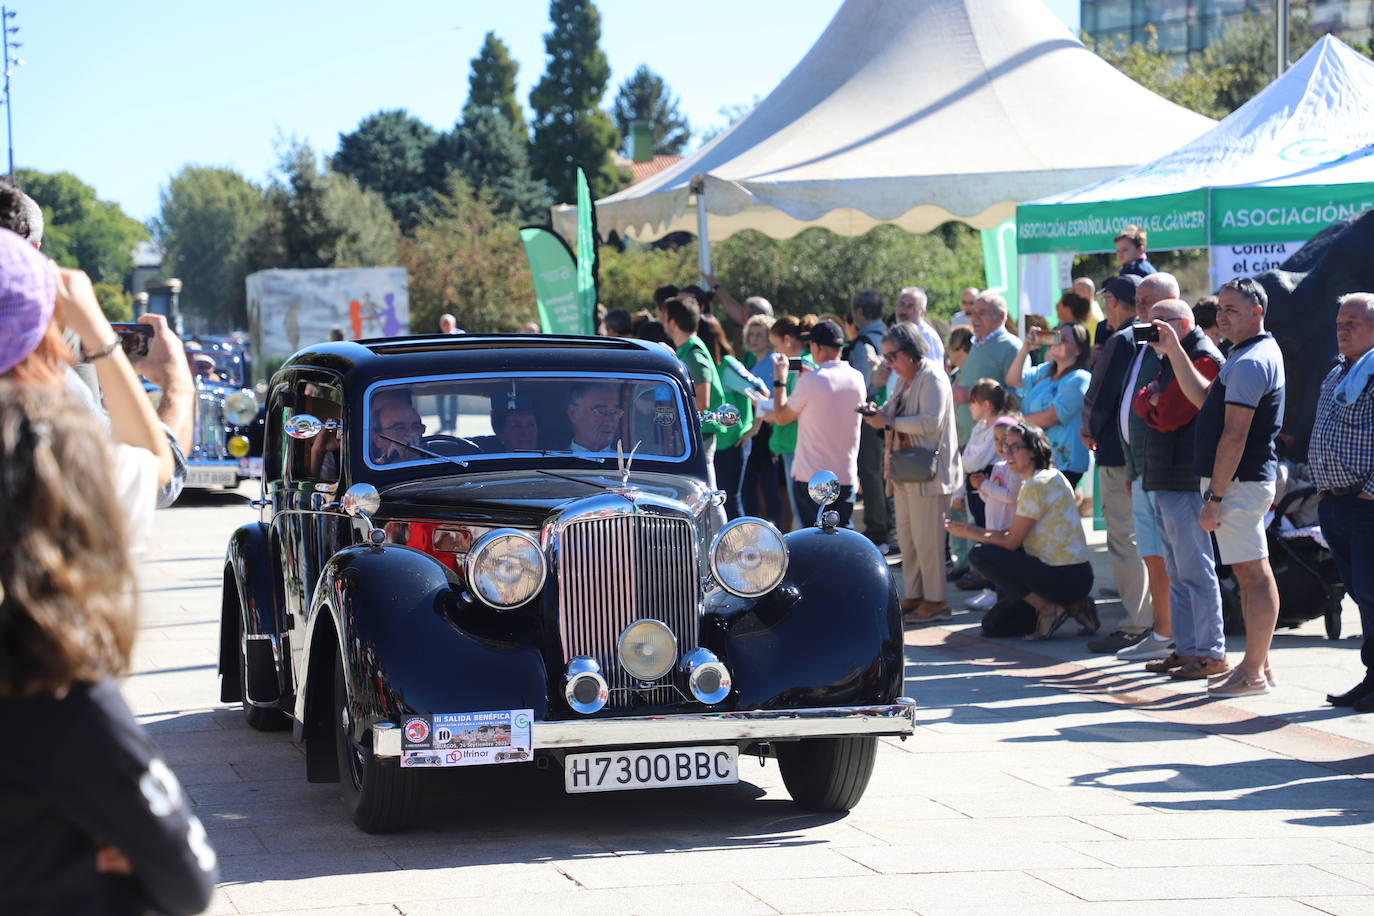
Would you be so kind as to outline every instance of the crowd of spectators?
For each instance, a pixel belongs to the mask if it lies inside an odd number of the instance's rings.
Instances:
[[[805,483],[816,470],[833,470],[840,482],[840,523],[849,525],[857,500],[862,506],[861,532],[902,568],[905,620],[917,625],[950,617],[949,581],[974,594],[964,603],[983,614],[984,634],[1047,639],[1071,618],[1088,637],[1100,629],[1082,520],[1097,499],[1107,531],[1109,582],[1101,583],[1102,596],[1119,598],[1125,611],[1120,627],[1086,645],[1179,680],[1208,680],[1211,696],[1231,697],[1265,693],[1275,683],[1268,653],[1278,611],[1275,578],[1267,560],[1265,517],[1275,499],[1277,446],[1285,390],[1282,356],[1265,326],[1264,289],[1252,280],[1235,280],[1190,305],[1181,298],[1178,280],[1149,263],[1145,232],[1132,225],[1114,239],[1120,271],[1101,281],[1077,277],[1046,316],[1027,316],[1018,329],[998,293],[965,288],[948,330],[927,318],[928,295],[916,285],[899,289],[889,310],[880,291],[859,290],[845,315],[780,315],[760,296],[738,301],[707,275],[708,289],[659,289],[659,315],[608,315],[607,332],[650,339],[644,330],[664,326],[685,362],[692,349],[683,336],[694,321],[710,355],[688,363],[703,409],[725,398],[747,417],[736,435],[707,429],[716,482],[726,489],[728,512],[763,516],[785,529],[818,523]],[[1350,418],[1368,417],[1374,400],[1374,296],[1355,294],[1343,301],[1338,327],[1342,361],[1324,387],[1314,438],[1329,437],[1343,460],[1316,464],[1314,476],[1327,479],[1322,510],[1349,532],[1332,546],[1369,631],[1374,631],[1374,588],[1369,570],[1350,561],[1371,543],[1374,492],[1374,420],[1350,434]],[[1246,630],[1246,652],[1234,669],[1226,658],[1219,564],[1235,578]],[[1374,648],[1365,648],[1370,677],[1331,703],[1374,709]],[[713,304],[741,327],[742,360],[734,360],[724,328],[710,314]]]

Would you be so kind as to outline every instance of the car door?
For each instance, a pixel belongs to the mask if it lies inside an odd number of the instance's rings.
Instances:
[[[310,627],[309,615],[320,573],[330,556],[351,542],[352,522],[337,509],[337,490],[346,453],[344,445],[345,422],[343,393],[337,378],[327,373],[300,371],[283,380],[274,393],[272,426],[278,427],[292,416],[309,414],[326,424],[314,437],[307,439],[280,438],[282,474],[280,484],[272,494],[274,531],[281,559],[285,619],[283,623],[290,649],[293,685],[301,683],[305,637]]]

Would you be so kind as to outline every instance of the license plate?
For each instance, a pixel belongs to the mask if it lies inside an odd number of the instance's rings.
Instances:
[[[734,746],[669,748],[567,755],[564,764],[566,793],[602,792],[649,788],[731,784],[739,782],[737,767],[738,748]]]
[[[197,487],[222,486],[234,487],[238,484],[238,477],[234,468],[201,468],[191,467],[188,468],[185,482],[186,486]]]

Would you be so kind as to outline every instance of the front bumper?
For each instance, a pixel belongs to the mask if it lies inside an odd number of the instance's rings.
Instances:
[[[906,737],[915,731],[915,701],[901,696],[892,704],[783,710],[756,710],[659,716],[588,719],[534,723],[531,737],[534,750],[671,745],[685,742],[702,743],[801,738],[873,735]],[[401,753],[401,730],[389,722],[373,726],[373,754],[377,757],[399,757]]]

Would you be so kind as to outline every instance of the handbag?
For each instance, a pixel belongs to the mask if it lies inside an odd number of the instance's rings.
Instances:
[[[903,449],[892,449],[889,454],[888,475],[890,481],[897,483],[926,483],[935,479],[938,472],[939,448],[933,449],[916,446]],[[945,423],[941,423],[937,441],[943,442]],[[904,400],[904,405],[909,406],[910,388]]]

